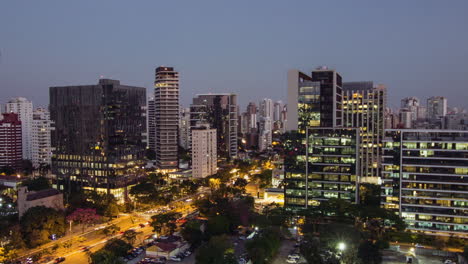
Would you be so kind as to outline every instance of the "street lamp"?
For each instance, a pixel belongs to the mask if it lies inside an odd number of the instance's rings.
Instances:
[[[345,243],[342,242],[338,243],[338,247],[337,245],[338,250],[343,251],[347,248],[346,247]]]

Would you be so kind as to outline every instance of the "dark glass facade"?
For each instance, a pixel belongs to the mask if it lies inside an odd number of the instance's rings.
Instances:
[[[144,160],[146,121],[145,115],[146,99],[146,88],[121,85],[119,81],[106,79],[101,79],[97,85],[50,87],[50,109],[51,119],[55,124],[55,128],[52,132],[52,145],[54,149],[52,161],[52,173],[57,176],[57,188],[69,190],[73,187],[93,189],[100,191],[106,191],[113,194],[118,198],[124,198],[127,185],[134,184],[140,175]]]
[[[438,130],[417,130],[406,129],[402,130],[386,130],[384,140],[384,154],[382,164],[383,168],[382,189],[382,207],[394,210],[407,222],[409,230],[417,232],[447,236],[451,235],[468,238],[468,131]]]
[[[209,94],[205,95],[197,95],[197,97],[193,98],[193,102],[190,107],[190,127],[193,128],[197,127],[197,123],[200,122],[204,123],[206,122],[210,124],[210,128],[213,128],[217,130],[217,135],[218,155],[227,158],[233,158],[237,157],[238,145],[237,139],[238,133],[238,115],[237,96],[234,94]]]

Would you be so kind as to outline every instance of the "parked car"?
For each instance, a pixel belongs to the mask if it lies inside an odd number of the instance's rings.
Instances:
[[[171,256],[169,259],[173,261],[179,262],[182,261],[182,258],[175,256]]]
[[[298,263],[298,260],[294,258],[289,258],[285,261],[288,263]]]
[[[287,258],[299,259],[300,259],[300,258],[299,254],[291,254],[287,256],[289,257]]]

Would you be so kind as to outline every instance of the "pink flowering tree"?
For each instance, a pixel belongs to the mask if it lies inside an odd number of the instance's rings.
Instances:
[[[82,231],[84,232],[85,228],[89,226],[98,223],[101,218],[101,216],[96,213],[96,209],[86,208],[78,208],[67,217],[67,221],[71,223],[78,223],[82,225]]]

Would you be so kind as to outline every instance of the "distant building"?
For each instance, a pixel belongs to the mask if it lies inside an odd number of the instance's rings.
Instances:
[[[406,108],[401,108],[400,111],[399,118],[400,122],[399,126],[401,126],[401,128],[412,128],[413,126],[413,122],[412,118],[413,114],[410,110]]]
[[[204,178],[212,175],[217,172],[217,133],[216,129],[211,129],[206,126],[199,126],[191,129],[192,133],[192,176],[195,178]]]
[[[439,96],[435,96],[427,99],[427,115],[429,119],[433,120],[442,119],[447,113],[447,100],[445,97]]]
[[[258,150],[260,151],[264,151],[271,147],[272,143],[272,121],[270,117],[261,117],[261,119],[259,125],[259,129],[258,138],[259,136],[258,143]]]
[[[183,149],[188,150],[190,149],[190,139],[191,135],[190,124],[190,108],[182,108],[180,109],[179,128],[179,144]]]
[[[155,114],[155,118],[156,160],[156,167],[163,171],[172,171],[178,169],[178,159],[179,107],[179,73],[175,71],[173,67],[161,67],[156,68],[154,87],[155,86],[154,94]]]
[[[408,230],[415,232],[423,232],[429,234],[447,236],[456,236],[468,238],[468,222],[466,214],[468,195],[468,186],[467,182],[468,172],[468,131],[417,129],[394,129],[385,131],[384,146],[382,188],[382,207],[393,210],[406,221]]]
[[[50,87],[50,112],[52,120],[55,124],[55,129],[52,133],[52,145],[54,149],[52,161],[52,172],[56,177],[59,190],[70,190],[83,188],[112,194],[118,199],[127,198],[127,187],[137,182],[139,177],[143,175],[141,168],[145,164],[144,155],[146,147],[146,120],[145,116],[146,94],[146,88],[122,85],[118,80],[100,79],[98,84],[90,85],[55,87]]]
[[[414,97],[406,97],[401,100],[401,107],[402,109],[406,109],[407,112],[411,113],[411,118],[410,116],[411,122],[412,122],[416,121],[418,116],[418,109],[420,106],[420,102],[418,98]],[[409,128],[413,127],[412,126],[412,125],[408,127]]]
[[[282,101],[278,101],[274,103],[273,120],[274,121],[283,121],[282,118],[282,112],[284,108],[283,102]]]
[[[18,114],[14,113],[3,113],[0,122],[0,167],[5,166],[9,166],[14,168],[18,168],[21,166],[21,162],[23,158],[22,152],[23,148],[22,139],[22,124],[19,119]]]
[[[31,141],[32,137],[31,133],[32,133],[33,108],[32,102],[22,97],[18,97],[10,100],[6,105],[6,112],[11,113],[17,113],[21,122],[22,128],[22,151],[23,159],[32,160],[32,145]]]
[[[155,152],[156,148],[156,130],[155,117],[156,113],[154,97],[150,97],[148,100],[147,111],[147,147]]]
[[[37,168],[42,165],[51,165],[52,152],[51,139],[51,131],[54,129],[52,125],[52,121],[50,119],[50,114],[48,110],[43,108],[38,108],[33,112],[32,129],[32,138],[31,142],[32,148],[32,163],[35,168]]]
[[[443,121],[443,127],[444,129],[457,130],[468,130],[468,113],[455,113],[453,114],[448,114],[444,117]]]
[[[199,122],[203,123],[208,122],[211,128],[216,129],[217,135],[218,155],[225,158],[229,158],[233,159],[237,157],[238,147],[238,130],[237,96],[234,94],[200,94],[195,97],[190,107],[191,115],[191,128],[196,127]]]
[[[27,187],[20,187],[18,190],[18,197],[17,201],[19,216],[20,218],[31,208],[38,206],[42,206],[59,210],[64,210],[63,195],[61,192],[55,189],[49,189],[38,191],[28,191]]]

